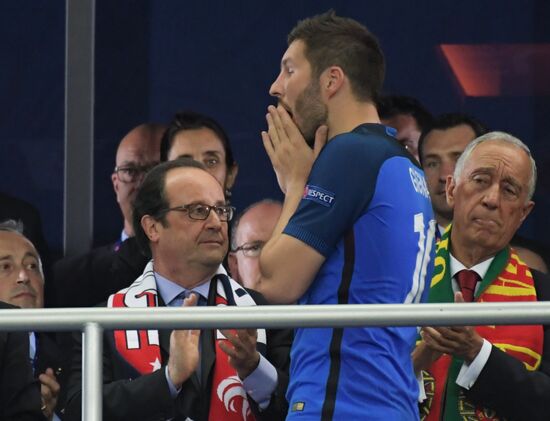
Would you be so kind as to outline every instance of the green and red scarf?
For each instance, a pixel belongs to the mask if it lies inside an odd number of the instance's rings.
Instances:
[[[464,360],[443,355],[423,374],[427,398],[421,405],[421,420],[432,421],[443,419],[447,421],[462,420],[499,420],[498,416],[491,409],[476,407],[465,398],[464,390],[455,383]],[[495,256],[474,297],[474,302],[532,302],[537,300],[533,277],[529,269],[519,258],[513,249],[506,247]],[[503,326],[477,326],[476,331],[493,345],[523,362],[527,370],[536,370],[540,365],[543,343],[543,329],[541,325],[525,325]],[[450,275],[449,246],[451,226],[449,226],[437,245],[433,276],[430,289],[429,302],[434,303],[454,302],[454,294]]]

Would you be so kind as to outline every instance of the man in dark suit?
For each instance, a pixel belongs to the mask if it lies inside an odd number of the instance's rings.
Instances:
[[[4,301],[22,308],[42,308],[44,301],[44,279],[40,257],[34,246],[23,234],[23,225],[12,220],[0,222],[0,261],[1,265],[0,300]],[[54,412],[59,398],[61,378],[65,375],[63,354],[54,341],[48,334],[31,332],[27,338],[27,360],[31,361],[34,373],[41,385],[42,409],[45,416],[49,419],[58,419]]]
[[[535,205],[532,200],[536,179],[536,167],[529,150],[520,140],[502,132],[492,132],[478,138],[469,144],[457,162],[454,175],[448,177],[446,187],[447,201],[454,212],[452,224],[448,227],[437,247],[437,254],[430,292],[430,302],[530,302],[550,300],[550,279],[542,273],[530,270],[509,245],[510,240]],[[422,339],[413,353],[415,369],[422,372],[425,386],[421,412],[422,419],[430,420],[449,419],[472,419],[547,420],[550,416],[547,400],[550,395],[550,326],[525,326],[424,327],[421,332]]]
[[[287,408],[284,394],[286,389],[290,342],[290,332],[244,329],[235,331],[191,330],[157,331],[122,331],[106,332],[103,360],[103,416],[105,420],[127,420],[192,419],[196,421],[209,420],[275,420],[284,418]],[[221,185],[197,162],[184,158],[158,165],[146,176],[134,202],[133,225],[138,243],[150,252],[152,257],[141,276],[129,287],[111,295],[107,303],[111,307],[137,307],[215,305],[249,305],[266,304],[261,295],[251,291],[246,291],[236,282],[228,277],[221,264],[228,248],[227,226],[233,215],[233,208],[227,205]],[[77,334],[77,343],[68,393],[66,420],[81,420],[81,345]]]
[[[83,307],[95,305],[105,300],[109,294],[129,285],[142,271],[146,261],[137,248],[135,242],[130,240],[134,235],[132,226],[131,205],[146,172],[159,162],[161,139],[166,126],[153,123],[146,123],[133,128],[121,141],[117,149],[115,167],[111,176],[113,187],[123,218],[123,228],[119,239],[114,243],[96,248],[85,254],[64,258],[53,265],[53,282],[48,283],[46,294],[48,307]]]
[[[31,367],[28,357],[29,353],[29,344],[26,332],[10,332],[0,331],[0,419],[7,421],[23,421],[44,420],[41,409],[39,384],[33,379]],[[0,309],[13,309],[13,306],[0,301]]]

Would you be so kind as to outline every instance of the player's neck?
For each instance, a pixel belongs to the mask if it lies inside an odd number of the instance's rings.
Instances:
[[[380,123],[380,121],[376,107],[371,102],[360,102],[343,98],[333,99],[333,101],[329,106],[328,128],[329,127],[328,139],[331,139],[336,136],[343,133],[350,132],[358,126],[365,123]]]

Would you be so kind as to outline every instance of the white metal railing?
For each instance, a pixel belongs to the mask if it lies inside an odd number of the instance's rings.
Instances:
[[[0,330],[51,331],[83,331],[83,391],[82,396],[83,416],[85,421],[102,421],[102,334],[104,329],[111,329],[238,328],[347,327],[372,326],[424,326],[506,324],[550,324],[550,302],[522,303],[513,303],[410,304],[342,305],[220,307],[172,308],[163,307],[138,309],[77,308],[65,309],[34,309],[0,310]]]

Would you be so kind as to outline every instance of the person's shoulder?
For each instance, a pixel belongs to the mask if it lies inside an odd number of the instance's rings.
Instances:
[[[530,269],[533,276],[535,289],[537,294],[538,301],[550,301],[550,275],[539,271],[534,269]]]
[[[244,288],[246,291],[252,298],[257,305],[268,305],[270,304],[261,293],[260,293],[255,290],[247,288]]]
[[[0,302],[0,309],[16,309],[20,307],[15,306],[5,302],[1,301]]]
[[[54,272],[69,270],[74,270],[82,268],[89,269],[89,265],[106,260],[111,260],[115,253],[113,244],[96,247],[84,253],[74,256],[64,257],[53,264]]]
[[[398,156],[408,157],[408,153],[398,141],[387,133],[386,127],[380,124],[362,124],[350,132],[343,133],[336,136],[329,141],[326,146],[327,150],[337,151],[341,150],[342,152],[356,154],[367,153],[372,158],[376,156],[383,158]]]

